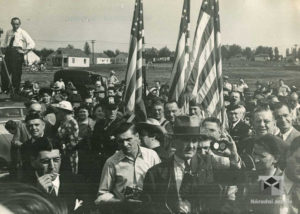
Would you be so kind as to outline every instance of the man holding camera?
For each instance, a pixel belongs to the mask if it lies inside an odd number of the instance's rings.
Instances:
[[[174,156],[148,170],[144,181],[143,200],[149,203],[151,207],[148,211],[155,213],[194,213],[203,209],[207,210],[206,204],[202,204],[201,196],[206,196],[208,192],[205,193],[198,188],[201,184],[205,189],[214,195],[222,195],[223,189],[220,189],[218,183],[215,183],[213,176],[215,175],[211,165],[203,165],[200,158],[196,155],[199,144],[201,141],[202,134],[200,134],[200,118],[196,116],[177,116],[174,125],[174,134],[172,134],[172,140],[176,149]],[[226,148],[219,153],[229,157],[232,162],[239,161],[239,157],[234,142],[226,142]],[[207,175],[211,172],[211,176]]]
[[[143,188],[143,183],[145,175],[148,169],[157,164],[160,163],[160,159],[155,151],[140,146],[140,137],[134,124],[126,122],[122,122],[116,128],[113,134],[116,138],[116,140],[121,150],[112,155],[106,162],[103,168],[98,193],[98,197],[95,202],[97,205],[103,202],[109,202],[134,201],[139,200],[140,193]]]
[[[22,65],[24,61],[24,55],[26,54],[36,46],[34,42],[27,32],[20,28],[21,21],[17,16],[11,19],[12,30],[7,31],[4,42],[4,48],[6,48],[5,53],[5,60],[8,70],[8,74],[5,69],[2,69],[1,75],[2,91],[6,93],[9,89],[9,78],[7,75],[12,75],[12,85],[15,91],[18,92],[20,87],[21,78],[22,72]]]

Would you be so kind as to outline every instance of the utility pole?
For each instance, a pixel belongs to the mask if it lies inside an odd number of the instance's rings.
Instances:
[[[94,59],[94,48],[95,40],[91,40],[92,46],[92,64],[95,64]]]

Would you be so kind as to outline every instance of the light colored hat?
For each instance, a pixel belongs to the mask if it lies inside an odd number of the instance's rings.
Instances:
[[[62,101],[60,102],[59,102],[56,108],[67,111],[72,112],[73,112],[73,108],[71,103],[68,101]]]
[[[116,73],[114,72],[116,71],[112,70],[111,69],[110,74],[114,75]]]
[[[96,81],[95,86],[97,87],[102,86],[101,81]]]
[[[160,125],[159,121],[155,120],[157,119],[152,118],[148,118],[146,122],[141,122],[137,123],[137,129],[140,130],[144,129],[155,132],[155,133],[162,134],[166,134],[167,132],[165,128]]]
[[[62,86],[60,82],[58,81],[56,81],[53,86],[52,89],[53,90],[62,90]]]

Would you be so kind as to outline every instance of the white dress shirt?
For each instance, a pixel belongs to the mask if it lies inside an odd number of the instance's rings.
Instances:
[[[12,30],[7,31],[4,42],[4,47],[8,47],[13,36],[15,38],[12,46],[22,48],[22,50],[30,50],[34,48],[35,47],[35,43],[26,31],[20,28],[18,28],[16,32]]]
[[[50,191],[55,191],[56,196],[58,196],[59,189],[60,185],[60,180],[58,175],[54,181],[52,181],[53,189],[53,190]]]
[[[183,178],[185,170],[185,161],[177,156],[178,155],[174,155],[174,168],[175,176],[177,191],[179,192]],[[189,165],[190,164],[190,160],[188,160]]]

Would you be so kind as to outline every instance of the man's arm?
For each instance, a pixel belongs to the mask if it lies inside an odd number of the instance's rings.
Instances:
[[[112,192],[114,182],[115,178],[115,170],[112,163],[108,161],[106,161],[102,171],[100,183],[98,192],[98,196],[95,202],[96,205],[100,203],[100,202],[111,201],[119,201],[119,199],[115,198],[114,194]]]
[[[26,42],[26,48],[25,53],[30,51],[30,50],[34,49],[35,45],[35,43],[26,31],[23,30],[22,34]]]

